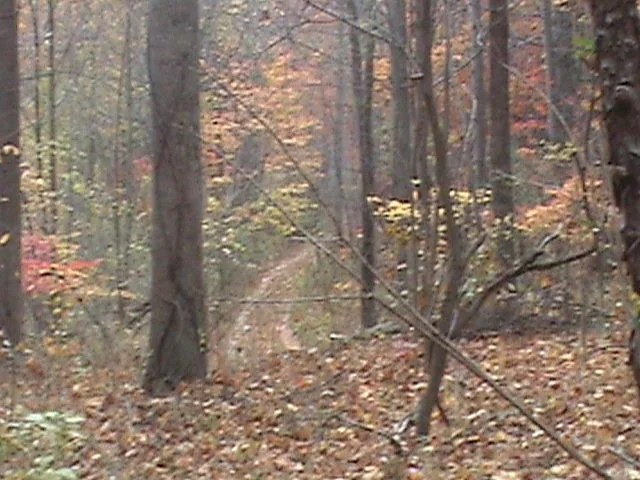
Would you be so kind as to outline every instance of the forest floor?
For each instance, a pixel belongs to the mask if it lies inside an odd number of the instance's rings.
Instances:
[[[25,362],[16,376],[0,371],[0,478],[167,479],[416,479],[580,479],[597,478],[569,457],[484,384],[459,365],[451,361],[444,380],[442,400],[451,422],[449,427],[436,417],[430,438],[418,439],[411,428],[403,432],[402,421],[411,413],[425,385],[421,343],[412,333],[373,335],[366,339],[346,338],[315,346],[296,337],[296,322],[313,320],[294,318],[292,305],[246,304],[238,313],[237,322],[223,343],[225,354],[216,356],[214,372],[206,382],[185,386],[171,398],[150,399],[139,389],[140,367],[123,353],[100,368],[81,359],[82,345],[59,347],[47,344],[46,356]],[[637,396],[626,362],[626,327],[590,333],[583,349],[577,332],[539,332],[534,335],[493,335],[460,341],[460,348],[512,392],[564,438],[617,479],[640,478],[640,466],[632,460],[640,458],[640,428]],[[250,298],[281,298],[297,296],[296,274],[308,268],[315,256],[304,246],[270,269],[257,282]],[[62,476],[44,476],[43,472],[66,466],[72,469],[58,471]]]

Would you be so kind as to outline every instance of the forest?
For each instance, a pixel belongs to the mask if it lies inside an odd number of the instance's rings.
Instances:
[[[132,479],[360,479],[364,480],[513,479],[640,479],[640,15],[634,0],[0,0],[0,478],[11,480]]]

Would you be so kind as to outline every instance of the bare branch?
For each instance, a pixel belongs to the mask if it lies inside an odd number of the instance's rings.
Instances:
[[[378,295],[374,296],[379,305],[410,326],[414,327],[416,331],[438,345],[467,370],[486,384],[500,397],[515,408],[519,413],[541,430],[569,456],[601,478],[612,480],[614,478],[580,452],[577,448],[565,440],[550,426],[535,415],[531,409],[513,395],[509,391],[483,370],[481,366],[466,355],[446,336],[421,316],[418,310],[405,299],[380,275],[374,271],[378,283],[395,301],[394,305]],[[284,207],[250,175],[243,171],[239,170],[265,198],[270,203],[278,210],[289,223],[305,236],[316,248],[324,253],[333,261],[357,281],[361,281],[360,275],[349,265],[344,262],[290,215]],[[559,229],[544,239],[534,253],[528,257],[534,257],[531,263],[544,253],[546,246],[559,236]],[[409,317],[403,312],[409,312]]]

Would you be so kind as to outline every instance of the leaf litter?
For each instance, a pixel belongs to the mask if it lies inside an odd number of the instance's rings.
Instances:
[[[11,378],[6,372],[1,375],[0,456],[9,449],[10,425],[17,418],[44,421],[47,412],[65,412],[63,421],[80,441],[55,445],[61,452],[53,457],[61,472],[85,479],[121,478],[266,479],[587,479],[591,474],[569,458],[479,380],[451,361],[443,383],[442,401],[452,423],[448,428],[436,417],[429,439],[417,438],[412,429],[400,427],[413,410],[426,383],[421,341],[410,332],[345,342],[331,342],[321,349],[300,343],[288,322],[292,316],[270,305],[256,305],[236,334],[234,346],[248,341],[233,360],[216,369],[206,381],[184,385],[170,398],[148,399],[139,388],[139,366],[132,362],[106,367],[75,368],[73,358],[48,356],[41,375],[25,367],[16,380],[16,402],[11,410]],[[493,336],[462,340],[459,346],[566,438],[617,479],[640,478],[640,474],[633,462],[640,458],[640,435],[637,393],[626,364],[625,327],[621,325],[609,332],[589,335],[584,363],[578,333],[566,332]],[[268,289],[258,293],[276,298],[293,294],[292,273],[311,258],[304,252],[284,268],[269,273]],[[38,446],[21,446],[0,461],[2,478],[23,478],[16,475],[33,467]]]

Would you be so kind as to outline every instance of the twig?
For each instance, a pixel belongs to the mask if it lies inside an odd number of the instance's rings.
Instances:
[[[581,252],[576,253],[562,258],[553,260],[548,262],[538,263],[531,265],[528,269],[528,271],[541,271],[553,269],[563,265],[577,261],[585,258],[597,252],[597,247],[594,245],[589,248]]]
[[[313,296],[307,297],[271,299],[265,298],[241,298],[231,297],[215,299],[212,302],[214,306],[224,303],[247,304],[254,304],[258,305],[262,304],[271,305],[284,304],[321,303],[330,302],[345,301],[360,300],[364,298],[373,298],[373,295],[353,294],[355,295],[318,296]]]
[[[485,288],[481,293],[477,295],[470,308],[461,314],[460,320],[452,334],[455,337],[466,327],[477,314],[489,298],[499,290],[502,286],[515,279],[532,270],[533,266],[538,258],[545,254],[547,246],[558,238],[559,238],[562,225],[559,225],[555,232],[547,236],[539,243],[538,247],[516,265],[502,273]]]
[[[636,469],[640,469],[640,461],[633,458],[625,452],[623,450],[615,448],[610,446],[608,447],[608,451],[627,463],[631,465]]]

